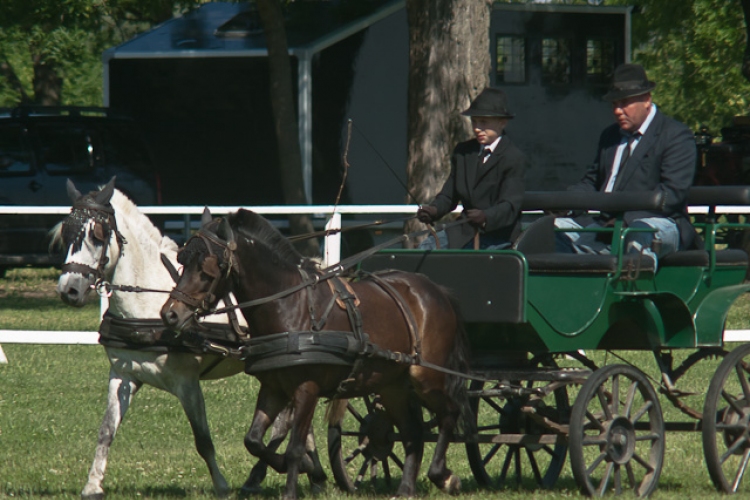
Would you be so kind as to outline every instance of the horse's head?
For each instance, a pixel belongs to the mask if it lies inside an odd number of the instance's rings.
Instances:
[[[113,245],[120,249],[124,241],[118,231],[114,211],[110,203],[114,190],[115,177],[101,190],[82,195],[69,179],[67,185],[68,194],[73,202],[71,214],[62,222],[60,239],[65,250],[66,256],[58,283],[57,290],[64,302],[74,306],[83,306],[90,292],[99,280],[103,280],[108,269],[114,265],[112,257],[120,254],[113,254]]]
[[[231,282],[230,275],[237,262],[234,253],[236,246],[233,231],[226,218],[213,220],[207,208],[203,213],[201,229],[187,241],[185,245],[178,253],[178,262],[183,265],[182,274],[161,311],[161,317],[166,325],[178,331],[183,330],[196,320],[196,313],[209,311],[222,298],[230,291]]]

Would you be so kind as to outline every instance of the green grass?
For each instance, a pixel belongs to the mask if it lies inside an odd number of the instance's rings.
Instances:
[[[9,363],[0,367],[0,498],[77,498],[85,482],[92,459],[106,397],[108,364],[101,346],[44,346],[3,344]],[[211,482],[205,465],[196,452],[189,426],[175,397],[147,386],[137,395],[111,449],[104,487],[109,499],[152,498],[175,499],[212,498]],[[52,291],[57,274],[51,270],[41,276],[28,270],[11,271],[5,279],[0,279],[0,328],[95,330],[99,303],[77,311],[61,304]],[[246,453],[242,440],[252,417],[257,383],[250,376],[239,375],[229,379],[203,382],[209,421],[222,470],[233,489],[238,491],[255,460]],[[699,433],[668,433],[665,466],[654,499],[723,498],[712,487],[705,467]],[[553,491],[535,491],[528,488],[505,490],[502,496],[521,499],[554,499],[580,497],[567,462]],[[453,444],[449,451],[449,465],[461,476],[465,490],[459,498],[471,500],[499,495],[476,488],[462,445]],[[683,388],[704,393],[718,361],[703,361],[687,375]],[[745,297],[731,309],[729,328],[748,328],[750,303]],[[419,496],[447,499],[428,482],[425,473],[432,449],[428,446],[420,475]],[[626,358],[655,378],[658,373],[648,354],[624,352]],[[276,498],[281,494],[284,476],[269,471],[263,498]],[[321,405],[316,420],[316,437],[326,469],[328,464]],[[319,498],[325,500],[346,496],[337,490],[329,470],[329,487]],[[666,420],[688,420],[662,399]],[[610,354],[599,352],[591,354],[601,364],[620,362]],[[367,491],[355,497],[382,498],[387,493]],[[300,480],[302,496],[311,498],[306,478]],[[577,389],[570,388],[571,404]]]

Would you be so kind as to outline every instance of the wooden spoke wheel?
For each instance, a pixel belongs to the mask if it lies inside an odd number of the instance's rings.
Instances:
[[[609,492],[619,494],[628,489],[638,496],[646,496],[656,489],[663,464],[665,441],[665,427],[660,404],[656,393],[644,373],[634,367],[623,365],[608,365],[594,372],[582,386],[571,413],[569,444],[571,466],[575,480],[584,493],[590,496],[602,496]]]
[[[525,484],[531,487],[549,488],[554,485],[564,466],[567,448],[549,428],[539,422],[541,418],[565,425],[569,416],[569,405],[566,387],[559,387],[548,397],[521,395],[509,397],[502,395],[501,384],[474,381],[470,384],[469,390],[480,395],[469,399],[471,408],[476,420],[477,442],[466,442],[467,458],[476,481],[481,487],[498,488],[511,485],[518,486]],[[526,381],[511,384],[528,388],[534,388],[550,382]]]
[[[727,493],[739,492],[750,461],[750,343],[736,348],[727,356],[718,368],[710,384],[706,398],[703,415],[702,432],[705,459],[710,476],[715,486],[720,490]]]
[[[349,401],[346,413],[339,424],[328,426],[328,448],[332,471],[336,484],[343,490],[350,493],[368,487],[376,491],[390,491],[398,485],[403,468],[403,459],[397,455],[396,450],[402,451],[401,447],[394,448],[394,437],[396,430],[390,419],[376,397],[370,396]]]

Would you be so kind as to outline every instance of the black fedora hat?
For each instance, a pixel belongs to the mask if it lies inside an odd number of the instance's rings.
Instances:
[[[637,64],[626,63],[616,67],[612,85],[607,94],[603,95],[603,100],[611,102],[648,93],[655,88],[656,83],[648,80],[645,70],[641,65]]]
[[[470,107],[460,114],[471,117],[475,116],[513,118],[514,114],[510,113],[507,109],[507,100],[505,92],[499,89],[491,88],[485,88],[471,103]]]

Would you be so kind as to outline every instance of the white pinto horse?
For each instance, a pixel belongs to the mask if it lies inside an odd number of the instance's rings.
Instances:
[[[97,283],[103,280],[111,284],[114,291],[109,299],[108,316],[125,319],[160,319],[160,309],[166,297],[163,293],[117,291],[121,285],[170,292],[175,285],[170,272],[161,261],[162,254],[175,266],[178,247],[174,241],[164,236],[128,198],[114,187],[114,177],[105,187],[84,196],[68,180],[68,193],[74,204],[72,212],[53,232],[53,240],[61,242],[67,252],[57,289],[63,301],[74,306],[82,306]],[[197,450],[208,466],[215,493],[219,496],[229,495],[230,489],[218,466],[207,420],[200,380],[223,378],[244,372],[244,362],[232,358],[210,353],[195,353],[174,349],[156,351],[105,345],[110,367],[107,407],[100,427],[95,455],[82,496],[87,499],[104,497],[102,484],[107,464],[108,453],[116,432],[137,391],[145,384],[167,391],[178,398],[191,425]],[[257,491],[266,471],[265,464],[258,463],[241,489],[245,493]],[[319,486],[326,479],[318,460],[314,454],[317,471],[309,477],[314,486]],[[276,441],[283,441],[290,415],[277,420]]]

